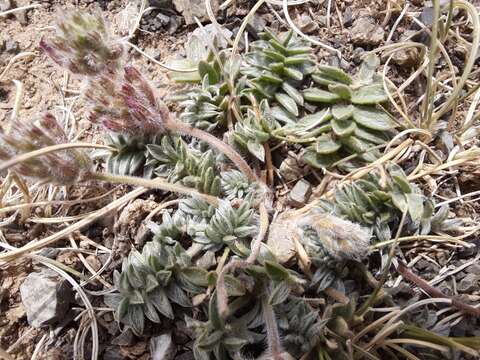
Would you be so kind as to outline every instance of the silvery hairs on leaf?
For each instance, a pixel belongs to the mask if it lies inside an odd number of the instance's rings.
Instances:
[[[48,153],[25,161],[13,167],[15,171],[23,176],[46,182],[65,185],[72,184],[87,179],[91,168],[91,161],[83,152],[72,149],[67,149]],[[55,118],[52,114],[47,113],[37,123],[24,121],[16,121],[8,135],[4,133],[0,133],[0,160],[7,161],[17,156],[57,144],[68,143],[68,140],[63,130]]]
[[[104,20],[99,13],[89,14],[82,12],[72,12],[65,14],[59,14],[55,36],[48,39],[41,39],[40,46],[50,58],[63,68],[67,69],[74,74],[89,76],[97,75],[103,72],[107,69],[114,70],[119,68],[122,64],[122,59],[125,52],[123,46],[117,41],[112,38],[108,32],[108,28]]]

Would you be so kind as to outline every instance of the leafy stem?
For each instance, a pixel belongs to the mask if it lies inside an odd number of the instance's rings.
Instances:
[[[214,136],[202,130],[190,126],[182,122],[170,118],[166,125],[170,130],[197,138],[206,142],[217,149],[226,156],[247,176],[249,180],[258,182],[260,181],[252,169],[239,153],[227,144]]]

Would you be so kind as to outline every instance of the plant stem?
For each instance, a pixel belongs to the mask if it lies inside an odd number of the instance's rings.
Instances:
[[[203,199],[214,206],[218,206],[218,199],[217,197],[201,193],[194,189],[182,185],[169,183],[164,178],[146,179],[138,177],[120,175],[116,175],[104,173],[92,173],[91,175],[93,179],[110,182],[112,183],[125,184],[136,186],[140,186],[148,188],[154,188],[186,195],[199,197]]]
[[[267,335],[268,344],[270,353],[271,359],[281,359],[280,356],[283,350],[281,344],[276,320],[274,311],[272,306],[268,300],[268,296],[262,296],[262,311],[265,322]]]
[[[260,182],[254,172],[241,155],[237,153],[234,149],[224,142],[212,135],[202,130],[190,126],[180,121],[171,119],[167,122],[167,126],[170,130],[194,137],[204,141],[214,147],[230,159],[251,181]]]
[[[260,217],[260,226],[258,235],[251,245],[251,252],[246,260],[233,260],[226,265],[220,272],[218,277],[216,286],[217,292],[217,301],[218,311],[222,317],[225,317],[228,311],[228,297],[225,282],[225,277],[228,272],[232,272],[238,269],[245,268],[249,265],[255,263],[256,260],[260,252],[262,242],[267,233],[269,225],[268,213],[264,203],[260,203],[259,207]]]
[[[468,58],[465,64],[462,75],[456,86],[446,101],[438,111],[433,115],[431,127],[447,112],[449,111],[452,106],[457,100],[471,72],[477,58],[477,54],[479,50],[480,42],[480,21],[478,13],[474,5],[468,1],[460,0],[455,0],[453,7],[463,9],[471,16],[473,28],[472,35],[473,37]],[[439,2],[439,0],[435,0],[434,4]],[[446,29],[447,33],[450,29]]]
[[[27,160],[53,152],[69,149],[78,148],[96,148],[112,150],[110,146],[88,143],[78,142],[76,143],[58,144],[46,147],[23,154],[17,156],[5,162],[0,165],[0,172]]]
[[[407,280],[413,283],[418,286],[432,297],[443,298],[447,298],[452,301],[452,305],[461,311],[475,317],[480,317],[480,308],[476,308],[459,300],[444,294],[439,290],[429,284],[423,279],[413,273],[409,268],[399,261],[398,272]]]
[[[440,0],[433,0],[434,13],[434,17],[432,25],[432,29],[430,37],[429,62],[428,66],[427,79],[426,91],[424,101],[424,111],[423,115],[425,123],[425,128],[430,129],[432,122],[432,117],[434,105],[433,102],[433,78],[435,65],[436,61],[436,57],[438,29],[438,25],[440,14]]]

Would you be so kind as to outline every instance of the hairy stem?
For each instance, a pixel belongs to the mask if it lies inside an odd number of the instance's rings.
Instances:
[[[281,360],[281,353],[283,352],[279,335],[277,323],[272,305],[268,302],[268,296],[262,296],[262,310],[266,328],[268,345],[271,359],[276,360]]]
[[[33,151],[23,154],[17,156],[7,161],[3,162],[0,166],[0,172],[3,171],[20,163],[34,158],[40,156],[53,152],[69,149],[78,148],[95,148],[113,150],[110,146],[88,143],[79,142],[75,143],[58,144],[46,147]]]
[[[161,189],[161,190],[173,192],[190,196],[198,196],[214,206],[218,206],[218,199],[217,197],[201,193],[194,189],[182,185],[169,183],[164,178],[146,179],[138,177],[119,175],[115,175],[103,173],[91,173],[93,179],[115,183],[146,187],[147,188]]]
[[[170,119],[167,126],[170,130],[197,138],[206,142],[217,149],[226,156],[252,181],[259,182],[259,179],[251,168],[240,154],[227,144],[214,136],[202,130],[195,128],[176,120]]]

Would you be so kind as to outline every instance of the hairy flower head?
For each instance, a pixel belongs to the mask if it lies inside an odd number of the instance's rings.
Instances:
[[[152,88],[148,82],[140,73],[137,69],[132,66],[126,66],[122,72],[108,72],[103,74],[93,81],[89,82],[88,87],[85,94],[90,106],[91,111],[89,116],[89,120],[94,123],[99,123],[107,129],[116,133],[121,133],[138,136],[145,135],[155,135],[165,130],[165,124],[169,116],[169,110],[156,97]]]
[[[34,158],[29,159],[13,167],[14,171],[26,177],[34,178],[41,181],[65,185],[74,183],[86,179],[91,167],[91,161],[86,155],[79,151],[71,149],[50,152]],[[57,144],[67,143],[68,141],[64,132],[53,115],[47,113],[37,123],[17,121],[8,135],[0,132],[0,160],[7,161],[17,156]]]
[[[312,208],[305,212],[287,211],[281,214],[270,226],[269,233],[268,244],[272,250],[282,263],[288,262],[295,254],[295,239],[300,241],[305,249],[307,255],[313,259],[318,258],[322,259],[327,258],[339,260],[361,260],[368,255],[371,234],[368,230],[355,223],[327,213],[323,212],[316,208]]]
[[[105,23],[102,17],[98,14],[89,14],[78,12],[72,12],[61,17],[58,22],[56,35],[47,40],[43,38],[40,43],[40,47],[44,50],[49,57],[59,65],[75,74],[91,76],[100,74],[107,69],[115,69],[121,66],[124,49],[122,45],[117,41],[112,40],[109,34]]]

